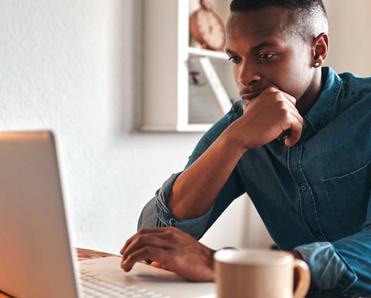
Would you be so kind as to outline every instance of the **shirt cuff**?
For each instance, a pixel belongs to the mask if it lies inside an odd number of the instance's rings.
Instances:
[[[349,265],[336,251],[333,245],[329,242],[316,242],[310,244],[302,245],[295,248],[301,254],[308,265],[309,266],[312,278],[316,286],[321,290],[336,290],[341,292],[345,291],[353,285],[357,281],[358,277]]]
[[[188,233],[197,239],[201,238],[206,228],[211,212],[213,208],[211,207],[208,212],[203,215],[199,217],[189,219],[179,220],[176,219],[167,206],[167,201],[170,195],[171,190],[174,183],[176,179],[181,173],[176,173],[171,176],[162,186],[156,193],[156,201],[158,218],[163,226],[171,226],[179,228],[183,231]]]

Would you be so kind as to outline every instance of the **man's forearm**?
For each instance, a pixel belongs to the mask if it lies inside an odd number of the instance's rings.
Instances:
[[[259,147],[270,142],[280,136],[284,132],[290,129],[290,136],[285,140],[286,146],[294,146],[300,139],[303,124],[303,120],[295,106],[297,100],[290,95],[274,87],[268,87],[258,97],[244,106],[244,111],[243,115],[231,124],[227,128],[219,137],[190,167],[179,176],[173,185],[168,204],[169,209],[177,219],[185,219],[197,217],[206,213],[214,202],[218,194],[226,182],[238,162],[247,149]]]
[[[218,194],[226,182],[238,162],[246,150],[234,142],[227,129],[191,166],[180,175],[174,183],[172,189],[168,203],[168,207],[177,219],[185,219],[197,217],[206,213],[212,205]]]

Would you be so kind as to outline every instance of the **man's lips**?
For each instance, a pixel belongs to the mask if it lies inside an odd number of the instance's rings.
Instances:
[[[241,93],[240,95],[242,99],[247,100],[251,100],[260,95],[261,91],[256,91],[258,92]]]

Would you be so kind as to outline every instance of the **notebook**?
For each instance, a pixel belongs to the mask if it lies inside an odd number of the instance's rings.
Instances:
[[[0,132],[0,290],[14,297],[31,298],[120,297],[181,297],[215,297],[215,285],[211,283],[202,283],[188,282],[171,272],[141,263],[137,263],[131,272],[127,273],[120,269],[121,258],[117,256],[86,260],[78,262],[70,243],[68,214],[63,197],[54,136],[52,132],[46,131],[36,132]]]

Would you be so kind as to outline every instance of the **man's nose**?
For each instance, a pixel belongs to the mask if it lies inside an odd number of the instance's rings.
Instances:
[[[245,87],[252,86],[258,84],[261,80],[261,75],[254,69],[246,63],[244,63],[239,67],[237,75],[237,80],[240,85],[247,86]]]

